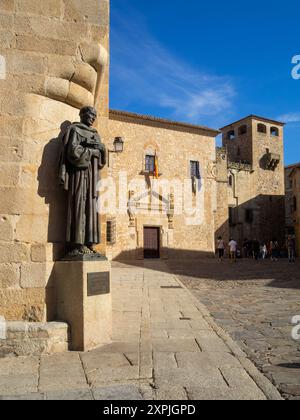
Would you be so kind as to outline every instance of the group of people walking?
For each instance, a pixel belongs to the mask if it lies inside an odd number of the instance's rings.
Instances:
[[[225,242],[222,237],[219,237],[217,243],[217,251],[218,257],[220,261],[223,261],[225,256],[225,252],[227,248],[227,246]],[[230,259],[234,260],[236,262],[237,260],[238,244],[234,239],[230,239],[229,244],[228,242],[229,253]]]
[[[286,242],[285,247],[281,248],[277,239],[273,238],[269,243],[265,242],[261,242],[257,240],[251,240],[245,239],[243,242],[242,247],[239,247],[239,245],[232,237],[227,245],[225,241],[220,236],[217,241],[217,254],[219,261],[223,261],[225,256],[226,251],[228,248],[228,253],[230,258],[233,262],[237,262],[237,258],[250,258],[256,260],[264,260],[268,258],[272,261],[276,261],[285,254],[287,254],[290,263],[295,262],[295,250],[296,246],[295,240],[292,236],[288,236]]]

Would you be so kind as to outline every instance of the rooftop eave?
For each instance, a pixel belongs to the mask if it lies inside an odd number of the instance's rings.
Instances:
[[[285,167],[286,170],[291,169],[289,170],[296,168],[300,168],[300,162],[293,164],[291,164]]]
[[[174,129],[179,128],[183,130],[186,129],[187,131],[190,130],[200,131],[209,133],[213,137],[217,136],[222,133],[218,130],[203,126],[182,122],[175,121],[152,116],[133,113],[131,112],[115,110],[110,110],[109,115],[113,117],[125,118],[133,120],[138,120],[145,123],[156,123],[162,125],[174,127]]]
[[[248,116],[243,118],[239,120],[220,128],[220,131],[222,131],[235,125],[239,123],[241,123],[249,119],[255,119],[259,121],[264,121],[264,122],[276,125],[283,127],[287,124],[286,123],[263,117],[262,117],[255,115],[250,115]]]
[[[299,166],[295,166],[289,175],[290,178],[292,178],[296,171],[299,170],[300,170],[300,164]]]

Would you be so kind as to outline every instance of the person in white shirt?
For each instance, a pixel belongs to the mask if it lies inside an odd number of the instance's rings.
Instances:
[[[230,257],[233,261],[234,262],[238,261],[237,260],[237,245],[238,245],[236,241],[232,239],[231,239],[229,243]]]
[[[219,261],[223,261],[225,252],[225,243],[223,239],[221,238],[223,237],[219,237],[217,243],[217,249]]]

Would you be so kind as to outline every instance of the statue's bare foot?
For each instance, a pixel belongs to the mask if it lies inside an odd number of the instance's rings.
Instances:
[[[71,257],[76,257],[80,255],[81,255],[80,248],[76,248],[74,249],[68,253],[68,256]]]
[[[82,254],[87,255],[93,254],[93,252],[89,247],[85,246],[83,246],[82,249]]]
[[[92,245],[88,245],[88,248],[91,254],[97,254],[99,253],[95,250],[94,250]]]
[[[71,251],[67,254],[67,257],[72,259],[74,258],[81,257],[86,255],[90,256],[99,255],[98,252],[93,249],[92,250],[92,246],[80,245],[78,246],[77,246]]]
[[[91,254],[91,250],[86,246],[78,246],[71,251],[70,251],[68,255],[71,257],[76,257],[82,255]]]

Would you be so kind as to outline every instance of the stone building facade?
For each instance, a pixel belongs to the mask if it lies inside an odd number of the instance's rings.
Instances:
[[[295,165],[292,171],[289,176],[291,181],[292,187],[292,214],[294,230],[296,237],[296,249],[298,257],[300,254],[300,165],[298,164],[299,165]]]
[[[102,173],[102,182],[99,186],[102,234],[99,250],[110,259],[142,259],[146,257],[171,258],[197,258],[214,255],[216,235],[233,236],[241,242],[245,236],[265,240],[274,235],[281,238],[284,215],[283,128],[281,123],[252,116],[222,129],[224,147],[216,150],[215,138],[220,132],[215,129],[124,112],[109,110],[109,0],[48,0],[0,0],[0,247],[0,315],[8,320],[49,321],[56,319],[55,264],[64,254],[66,198],[57,181],[57,169],[62,136],[69,123],[78,120],[79,109],[86,105],[96,105],[99,115],[97,127],[108,150],[108,165]],[[125,143],[123,153],[115,153],[114,143],[121,137]]]
[[[158,256],[163,258],[180,257],[199,257],[199,254],[211,254],[214,250],[214,238],[215,176],[212,169],[215,163],[215,137],[219,131],[204,127],[180,123],[118,111],[110,111],[109,126],[109,136],[111,140],[119,136],[124,137],[124,153],[110,157],[108,171],[113,183],[117,185],[117,202],[120,203],[120,189],[125,191],[121,199],[122,209],[109,215],[114,222],[115,228],[115,241],[107,245],[107,253],[110,258],[134,258],[143,259],[148,249],[145,241],[149,235],[153,235],[154,245]],[[155,178],[153,163],[156,157],[159,175]],[[198,167],[197,179],[193,179],[193,165]],[[193,182],[196,182],[196,191],[193,191]],[[158,228],[158,237],[155,232]]]
[[[225,236],[226,239],[233,238],[241,245],[244,239],[255,240],[268,243],[272,238],[277,238],[283,245],[284,241],[285,188],[284,183],[284,170],[283,123],[252,115],[239,121],[222,128],[222,135],[223,147],[219,149],[217,154],[218,208],[221,213],[217,215],[216,230],[216,236]]]

